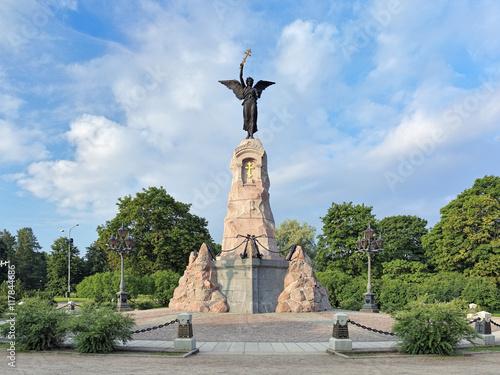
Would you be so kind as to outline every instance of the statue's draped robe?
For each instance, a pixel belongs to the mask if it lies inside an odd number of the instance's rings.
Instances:
[[[253,87],[246,86],[244,89],[243,111],[243,116],[244,120],[243,129],[248,132],[249,135],[253,135],[257,130],[257,104],[258,94],[257,90]]]

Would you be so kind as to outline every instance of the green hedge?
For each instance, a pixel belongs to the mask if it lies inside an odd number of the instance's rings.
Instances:
[[[125,289],[129,294],[130,298],[134,299],[141,295],[151,295],[154,302],[162,306],[167,306],[169,301],[173,296],[174,289],[177,287],[180,275],[170,270],[158,271],[151,275],[146,275],[142,277],[136,277],[125,271]],[[87,277],[80,283],[76,287],[78,297],[94,299],[98,303],[108,302],[112,299],[116,299],[116,293],[118,293],[121,276],[119,272],[107,272],[105,273],[98,273],[91,276]]]
[[[426,267],[423,263],[398,260],[384,263],[384,274],[381,279],[372,279],[372,288],[376,296],[376,302],[381,310],[387,312],[393,312],[403,310],[412,302],[421,297],[430,302],[438,301],[443,302],[449,302],[460,297],[467,303],[477,303],[481,309],[492,311],[500,309],[500,291],[494,279],[483,277],[469,277],[457,272],[428,273]],[[335,308],[354,310],[359,310],[363,303],[363,295],[366,291],[366,277],[352,277],[338,270],[329,269],[323,272],[316,272],[317,276],[322,285],[328,288],[330,303]]]

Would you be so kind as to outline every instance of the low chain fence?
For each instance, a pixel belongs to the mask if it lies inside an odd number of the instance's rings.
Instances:
[[[146,328],[136,330],[130,332],[133,334],[148,332],[166,327],[175,323],[177,323],[180,321],[177,319],[175,319],[171,321],[160,325]]]
[[[477,322],[481,320],[478,316],[476,319],[471,320],[466,323],[471,324],[472,324]]]
[[[347,322],[355,326],[368,331],[381,334],[392,336],[396,336],[396,333],[381,330],[366,326],[362,324],[356,322],[351,319],[348,319]],[[473,324],[481,321],[482,319],[478,317],[474,319],[466,322],[469,324]],[[500,327],[500,324],[497,323],[490,319],[490,323],[496,326]]]
[[[396,333],[392,332],[389,332],[380,330],[365,326],[361,324],[357,323],[350,319],[349,318],[348,322],[358,327],[369,331],[386,335],[395,336],[396,336]]]

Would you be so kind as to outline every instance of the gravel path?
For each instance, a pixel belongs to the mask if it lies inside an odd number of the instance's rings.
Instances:
[[[500,366],[500,354],[478,354],[467,357],[396,357],[345,359],[331,354],[274,356],[270,355],[207,355],[199,354],[186,358],[159,357],[132,355],[74,355],[51,353],[29,354],[18,353],[16,369],[7,368],[2,362],[0,369],[1,374],[15,373],[28,375],[63,374],[79,375],[94,374],[145,374],[149,375],[172,374],[224,374],[253,375],[264,374],[268,375],[281,374],[332,374],[339,373],[343,375],[405,375],[438,374],[471,375],[469,374],[498,375]]]

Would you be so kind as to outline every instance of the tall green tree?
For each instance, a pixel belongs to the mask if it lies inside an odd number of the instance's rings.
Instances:
[[[372,229],[376,229],[377,223],[375,217],[371,212],[372,206],[359,205],[355,205],[351,202],[347,203],[345,202],[341,204],[333,203],[325,217],[322,218],[323,224],[322,232],[318,237],[318,249],[315,258],[315,263],[320,271],[328,268],[337,269],[349,275],[354,276],[360,275],[365,273],[366,265],[366,256],[359,254],[355,252],[356,248],[355,244],[359,237],[370,224]]]
[[[13,260],[14,254],[14,247],[16,242],[15,237],[10,234],[5,228],[3,231],[0,231],[0,261],[6,261]],[[8,274],[8,268],[5,266],[0,267],[0,282],[7,280]]]
[[[399,260],[418,261],[426,264],[427,258],[425,255],[425,250],[422,245],[422,237],[428,233],[428,230],[426,229],[427,221],[416,216],[402,215],[387,217],[379,221],[378,225],[379,231],[384,241],[384,251],[380,254],[379,258],[381,262],[388,262],[394,260]]]
[[[123,223],[130,231],[136,242],[135,253],[125,256],[125,266],[135,275],[140,276],[153,273],[159,270],[172,270],[181,274],[187,266],[190,252],[199,249],[203,242],[212,243],[212,239],[207,228],[207,221],[189,212],[190,204],[178,202],[165,191],[163,187],[151,187],[138,193],[135,197],[129,196],[119,199],[118,205],[119,211],[115,218],[98,227],[99,238],[97,242],[98,246],[109,253],[110,264],[112,268],[119,269],[119,256],[109,250],[107,243],[109,238],[116,233]]]
[[[108,262],[108,253],[104,249],[100,248],[97,242],[95,242],[88,247],[87,248],[87,252],[85,256],[86,259],[87,275],[93,275],[97,273],[102,273],[110,271],[111,269]]]
[[[25,290],[32,290],[43,289],[47,278],[47,254],[40,251],[41,247],[31,228],[22,228],[17,231],[16,242],[14,249],[14,262],[16,269],[16,279],[22,280]]]
[[[276,240],[279,251],[285,251],[294,245],[300,245],[307,255],[312,259],[314,259],[316,250],[315,235],[316,229],[305,222],[300,223],[296,220],[286,219],[276,228]]]
[[[60,237],[56,239],[51,247],[52,251],[48,260],[48,281],[46,287],[47,290],[61,296],[68,290],[68,250],[70,253],[70,281],[71,291],[75,290],[77,284],[81,282],[86,275],[86,265],[83,259],[79,257],[79,249],[71,243],[68,243],[68,238]]]
[[[432,258],[432,262],[438,271],[455,271],[474,276],[491,276],[500,280],[500,224],[497,220],[500,216],[500,177],[494,176],[486,176],[475,181],[472,187],[459,194],[456,198],[440,210],[441,219],[423,239],[423,245],[427,249],[426,254]]]

